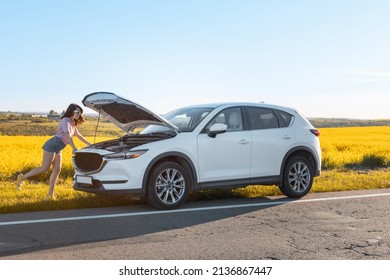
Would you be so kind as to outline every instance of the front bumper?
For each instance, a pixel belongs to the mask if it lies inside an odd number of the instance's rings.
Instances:
[[[149,156],[144,154],[140,157],[132,159],[126,159],[104,160],[104,162],[98,170],[94,172],[84,172],[77,168],[75,168],[75,174],[73,184],[74,189],[80,191],[98,194],[113,195],[126,195],[136,196],[144,194],[143,185],[143,180],[146,167],[150,160]]]
[[[98,180],[93,180],[93,185],[90,186],[85,184],[81,184],[76,181],[74,178],[73,187],[75,190],[80,191],[96,194],[115,196],[123,196],[140,197],[144,196],[144,192],[140,189],[122,189],[124,190],[118,189],[108,189],[104,186],[107,185],[107,182],[101,182]]]

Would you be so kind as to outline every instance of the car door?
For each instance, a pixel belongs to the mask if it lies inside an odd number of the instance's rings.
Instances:
[[[284,112],[279,112],[268,108],[254,107],[248,107],[246,109],[248,117],[252,142],[252,148],[250,177],[255,178],[279,175],[282,162],[286,153],[292,146],[295,141],[294,133],[289,126],[291,120],[291,116]]]
[[[222,110],[206,126],[202,133],[199,134],[197,142],[198,146],[198,165],[200,183],[205,182],[241,179],[248,180],[250,173],[250,164],[251,144],[249,131],[243,129],[242,108],[236,107]],[[222,123],[227,125],[227,131],[211,137],[207,134],[210,128],[214,123]]]

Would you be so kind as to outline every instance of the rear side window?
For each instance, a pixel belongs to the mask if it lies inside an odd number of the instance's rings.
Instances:
[[[249,123],[252,130],[263,129],[277,128],[279,127],[279,123],[278,119],[273,111],[274,110],[263,108],[249,107],[248,109],[249,119]]]
[[[281,128],[289,126],[292,120],[292,115],[286,112],[280,110],[264,108],[252,107],[247,108],[249,120],[250,129],[254,130],[261,129]]]
[[[292,119],[292,115],[286,112],[278,110],[273,110],[278,118],[279,122],[279,126],[282,127],[288,127],[290,124]]]

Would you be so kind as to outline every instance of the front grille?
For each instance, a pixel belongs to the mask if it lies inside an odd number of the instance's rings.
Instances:
[[[97,171],[102,168],[103,160],[102,155],[94,153],[78,152],[74,157],[74,163],[76,168],[82,172],[88,173]]]

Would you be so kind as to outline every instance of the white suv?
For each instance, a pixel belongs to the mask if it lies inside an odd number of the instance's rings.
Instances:
[[[125,131],[125,135],[119,138],[95,144],[90,147],[78,150],[73,159],[75,170],[74,189],[92,193],[133,196],[145,196],[149,204],[160,209],[173,209],[185,201],[190,191],[214,188],[232,188],[256,184],[267,185],[278,185],[282,193],[289,197],[299,198],[307,194],[311,189],[314,177],[320,175],[321,165],[321,154],[318,131],[303,117],[293,109],[260,103],[225,103],[191,106],[175,110],[162,117],[126,99],[109,92],[98,92],[87,95],[82,101],[85,106],[94,110]]]

